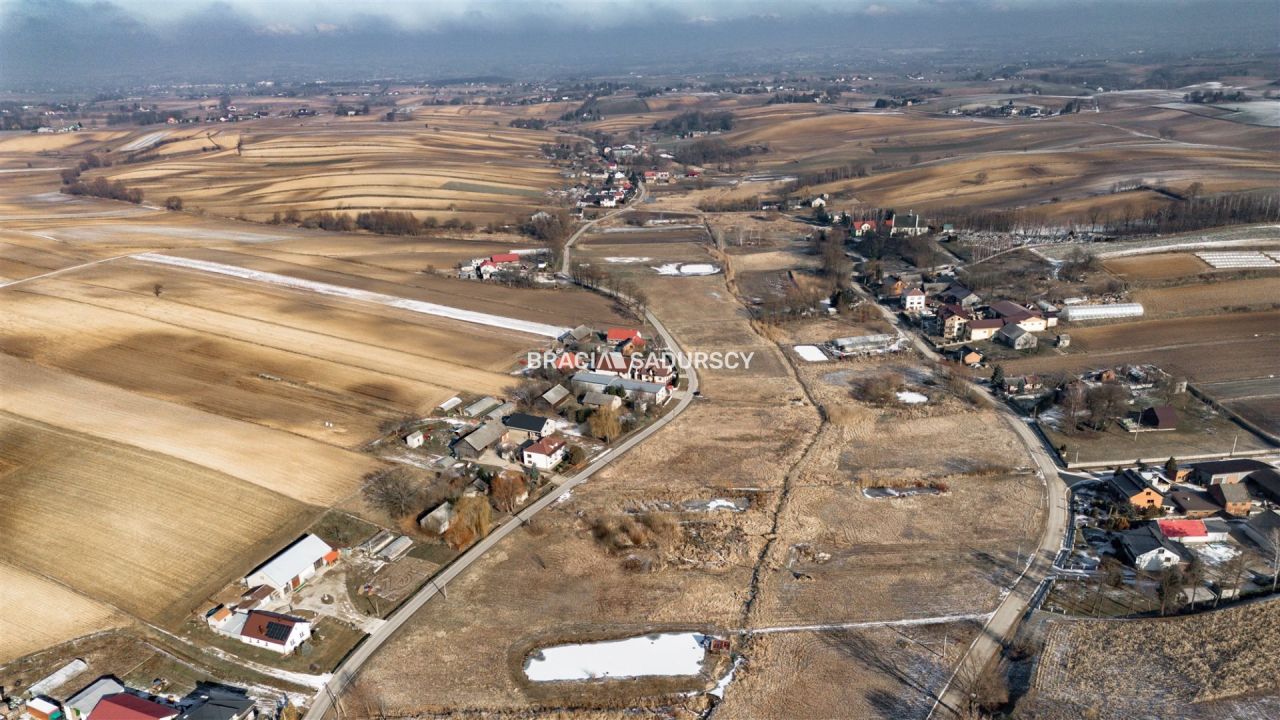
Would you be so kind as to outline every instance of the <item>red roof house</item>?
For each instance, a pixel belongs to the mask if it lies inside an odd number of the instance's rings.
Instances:
[[[520,255],[513,253],[506,253],[502,254],[497,254],[490,256],[489,260],[495,264],[510,263],[516,263],[520,261]]]
[[[90,713],[88,720],[168,720],[177,716],[179,712],[174,708],[164,705],[127,693],[118,693],[103,697]]]
[[[637,330],[622,328],[609,328],[606,335],[608,343],[618,343],[629,340],[638,343],[643,343],[641,333]]]
[[[1208,533],[1204,521],[1197,519],[1160,519],[1157,523],[1162,534],[1168,539],[1181,541],[1188,539],[1194,540],[1208,537]]]

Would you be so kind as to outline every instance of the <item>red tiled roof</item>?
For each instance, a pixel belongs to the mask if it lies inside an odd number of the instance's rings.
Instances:
[[[1157,523],[1163,535],[1167,538],[1192,537],[1202,537],[1207,536],[1206,526],[1202,520],[1158,520]]]
[[[253,610],[248,613],[241,635],[246,637],[279,645],[285,645],[288,637],[292,632],[299,618],[261,610]],[[279,637],[271,626],[283,629],[284,637]]]
[[[565,441],[557,437],[551,436],[547,436],[526,448],[524,452],[547,456],[551,456],[565,445]]]
[[[504,254],[495,254],[490,257],[490,261],[497,263],[506,263],[519,262],[520,256],[514,253],[506,253]]]
[[[622,328],[609,328],[607,332],[607,340],[612,343],[630,339],[639,341],[642,340],[641,334],[638,330]]]
[[[116,693],[102,698],[89,715],[90,720],[163,720],[174,717],[178,714],[176,709],[126,693]]]

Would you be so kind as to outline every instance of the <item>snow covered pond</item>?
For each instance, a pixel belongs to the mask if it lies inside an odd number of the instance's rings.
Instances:
[[[922,404],[928,402],[928,398],[926,395],[912,391],[901,391],[896,394],[898,401],[907,404]]]
[[[812,345],[796,345],[794,348],[795,352],[803,359],[809,362],[823,362],[829,359],[818,346]]]
[[[533,652],[525,661],[525,673],[529,679],[536,682],[653,676],[695,675],[701,671],[705,653],[703,644],[705,636],[700,633],[686,632],[649,635],[619,640],[555,646]]]
[[[659,275],[678,276],[692,276],[713,275],[721,271],[717,266],[705,263],[668,263],[653,268]]]

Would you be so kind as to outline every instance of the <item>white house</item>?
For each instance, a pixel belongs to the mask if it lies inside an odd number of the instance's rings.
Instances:
[[[907,312],[919,312],[925,309],[926,294],[921,288],[912,288],[903,294],[902,299],[903,309]]]
[[[417,430],[405,436],[404,441],[409,448],[418,448],[422,446],[424,442],[424,436],[421,430]]]
[[[272,596],[282,597],[291,593],[309,579],[337,560],[339,553],[315,535],[308,534],[285,549],[244,578],[244,583],[251,588],[261,585],[273,588]]]
[[[547,436],[523,449],[522,455],[524,464],[536,467],[542,470],[552,470],[563,461],[567,451],[567,444],[559,437]]]

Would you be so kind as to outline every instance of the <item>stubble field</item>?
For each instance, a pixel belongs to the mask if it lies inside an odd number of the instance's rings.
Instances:
[[[162,625],[174,625],[232,575],[242,573],[294,537],[312,520],[316,510],[282,495],[208,469],[78,433],[64,431],[6,413],[0,417],[5,471],[1,478],[6,500],[0,508],[0,549],[7,561],[76,589],[109,606]],[[56,617],[62,610],[52,606],[46,611]]]

